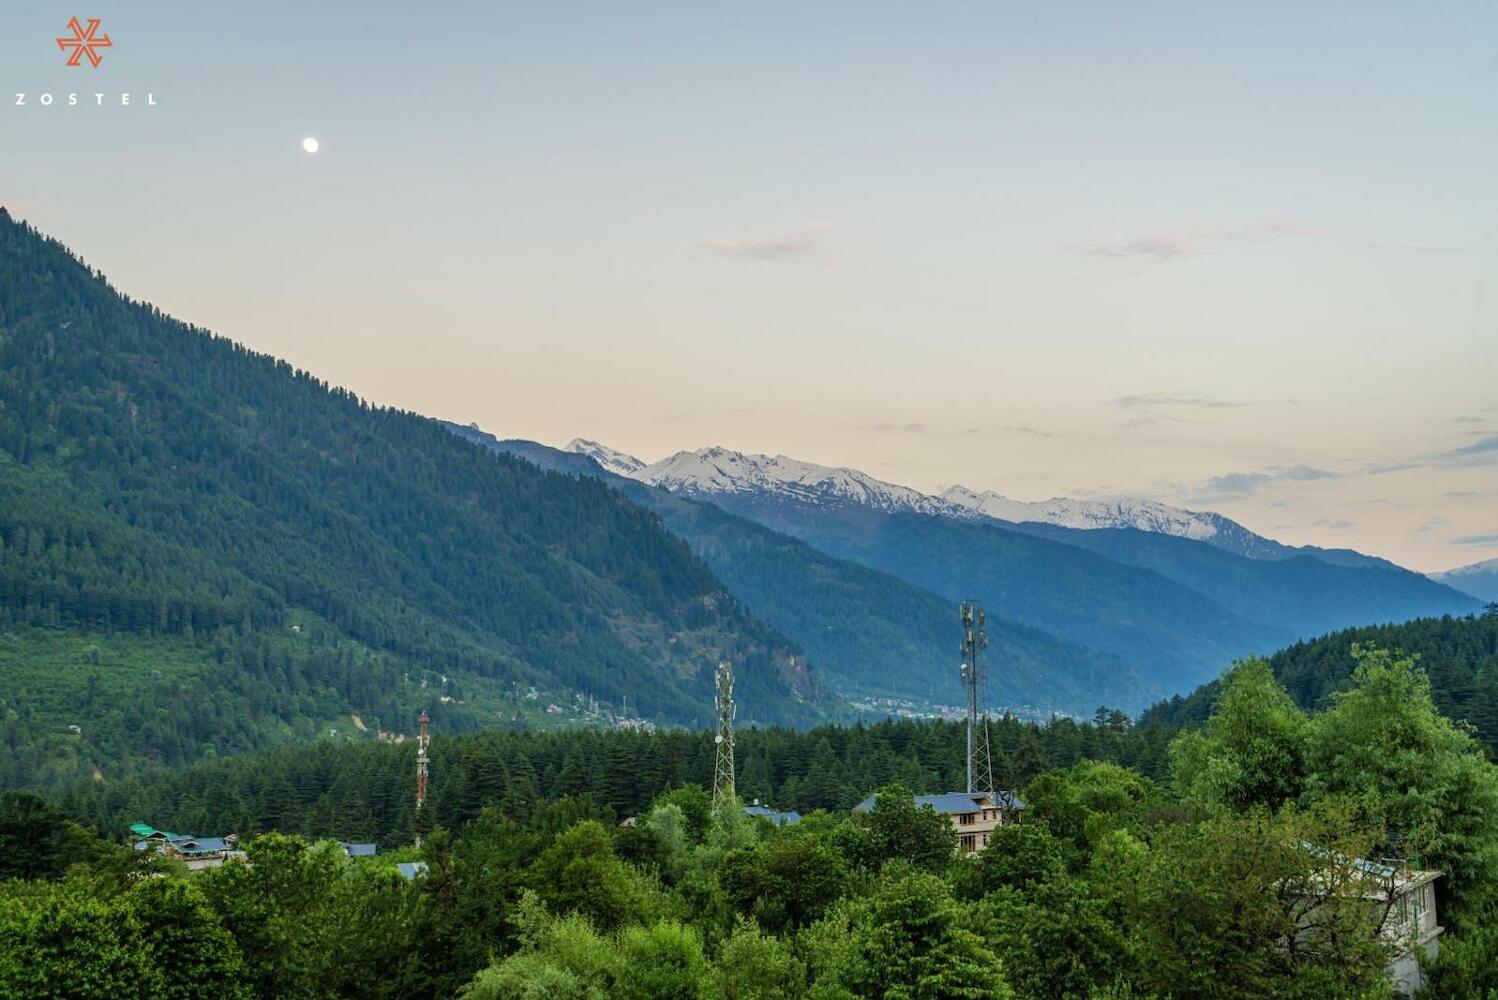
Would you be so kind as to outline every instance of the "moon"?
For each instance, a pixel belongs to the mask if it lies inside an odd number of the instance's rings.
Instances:
[[[320,145],[319,141],[314,137],[306,137],[302,142],[302,147],[304,151],[310,154],[314,154],[318,152]]]

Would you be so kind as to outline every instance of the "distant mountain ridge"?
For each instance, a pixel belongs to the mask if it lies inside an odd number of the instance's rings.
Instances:
[[[565,445],[565,451],[589,455],[610,472],[688,495],[750,494],[832,505],[852,504],[888,513],[912,513],[966,520],[989,519],[1016,524],[1036,523],[1080,530],[1129,529],[1198,540],[1251,559],[1285,559],[1307,554],[1336,565],[1380,565],[1393,568],[1394,563],[1350,550],[1287,545],[1258,534],[1219,513],[1185,509],[1149,499],[1124,497],[1084,499],[1058,497],[1043,501],[1017,501],[991,490],[975,491],[959,483],[936,496],[884,481],[852,468],[824,466],[783,456],[747,454],[716,446],[677,453],[652,464],[594,441],[578,438]]]
[[[953,668],[956,603],[931,591],[859,563],[838,558],[751,519],[730,514],[706,497],[675,493],[620,475],[604,464],[613,453],[590,442],[574,442],[569,452],[522,440],[502,440],[476,427],[447,423],[450,430],[478,444],[534,462],[543,468],[589,476],[602,476],[633,501],[655,512],[670,530],[689,543],[749,609],[807,651],[819,678],[831,689],[852,699],[915,699],[926,704],[953,705],[962,698]],[[1039,717],[1053,711],[1088,715],[1099,703],[1131,709],[1143,706],[1165,689],[1119,658],[1092,650],[999,615],[992,620],[994,670],[990,686],[991,705]]]
[[[1498,557],[1475,563],[1442,573],[1431,574],[1432,579],[1486,602],[1498,602]]]
[[[633,479],[685,497],[709,500],[724,510],[800,540],[829,555],[893,576],[951,601],[972,597],[988,602],[991,612],[1118,659],[1149,681],[1173,690],[1201,682],[1238,656],[1280,648],[1298,639],[1337,628],[1475,611],[1479,604],[1465,594],[1379,559],[1348,551],[1287,546],[1254,534],[1226,518],[1135,500],[1094,507],[1067,502],[1013,508],[996,496],[956,490],[938,498],[849,469],[817,465],[781,456],[748,455],[721,448],[705,448],[646,464],[622,463]],[[1008,521],[989,515],[982,506],[1019,516],[1045,515],[1087,528],[1036,520]]]
[[[827,467],[782,456],[752,455],[717,447],[680,452],[649,465],[619,451],[576,438],[564,450],[598,458],[601,452],[605,459],[599,462],[610,471],[684,495],[709,497],[733,493],[755,494],[767,498],[777,497],[832,506],[853,505],[891,513],[912,513],[971,519],[981,516],[976,511],[907,487],[881,481],[856,469]]]
[[[992,490],[976,492],[962,485],[954,485],[940,494],[941,498],[1001,520],[1015,523],[1040,522],[1081,529],[1117,528],[1124,527],[1209,541],[1220,529],[1213,519],[1225,521],[1220,515],[1199,513],[1174,507],[1155,501],[1134,499],[1086,500],[1059,497],[1033,502],[1012,500]]]

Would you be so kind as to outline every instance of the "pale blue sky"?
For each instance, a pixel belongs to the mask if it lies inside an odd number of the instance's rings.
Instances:
[[[382,401],[552,443],[587,435],[648,458],[712,443],[848,466],[929,490],[958,481],[1025,499],[1076,493],[1136,493],[1222,511],[1285,541],[1357,546],[1429,571],[1498,555],[1498,6],[1490,4],[931,4],[363,4],[103,2],[89,7],[10,0],[0,15],[0,77],[30,102],[0,113],[0,202],[71,245],[129,293]],[[73,14],[99,18],[114,42],[99,70],[66,68],[54,41]],[[36,106],[39,91],[84,93],[85,107]]]

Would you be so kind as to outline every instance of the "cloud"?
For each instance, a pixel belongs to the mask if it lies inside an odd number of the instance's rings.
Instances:
[[[1122,396],[1110,401],[1110,405],[1129,411],[1133,414],[1124,424],[1129,427],[1149,426],[1167,421],[1174,422],[1201,423],[1185,417],[1165,412],[1171,410],[1202,411],[1238,408],[1249,404],[1234,401],[1165,393],[1148,393]]]
[[[1262,488],[1281,482],[1303,482],[1341,478],[1340,473],[1303,465],[1280,466],[1276,465],[1257,472],[1233,472],[1211,477],[1187,493],[1189,499],[1196,501],[1242,498],[1257,495]]]
[[[1211,477],[1194,491],[1194,496],[1199,499],[1203,499],[1253,495],[1265,484],[1273,481],[1274,477],[1266,473],[1229,473]]]
[[[1345,479],[1430,468],[1457,469],[1498,465],[1498,434],[1485,434],[1481,438],[1464,445],[1385,464],[1363,464],[1345,471],[1336,471],[1300,464],[1267,466],[1259,470],[1231,472],[1210,477],[1193,487],[1174,486],[1176,495],[1183,500],[1197,502],[1238,499],[1259,495],[1265,488],[1284,483],[1304,483],[1324,480]],[[1446,498],[1484,497],[1491,493],[1468,490],[1459,490],[1441,494]],[[1125,397],[1115,404],[1136,407],[1134,400],[1165,397]],[[1355,500],[1351,503],[1389,503],[1386,499]],[[1202,400],[1198,404],[1207,405],[1214,401]]]
[[[1427,454],[1391,464],[1370,466],[1366,471],[1370,474],[1381,474],[1433,467],[1444,468],[1462,468],[1498,464],[1498,434],[1488,434],[1469,444],[1446,450]]]
[[[1439,455],[1438,459],[1450,464],[1466,465],[1471,464],[1485,464],[1489,461],[1498,460],[1498,435],[1488,435],[1470,444],[1449,450]]]
[[[1169,407],[1204,408],[1210,409],[1242,407],[1248,404],[1240,402],[1185,396],[1177,396],[1161,393],[1138,395],[1128,395],[1111,400],[1111,405],[1127,409]]]
[[[1339,474],[1330,471],[1303,465],[1271,466],[1266,470],[1277,478],[1292,481],[1310,481],[1340,478]]]
[[[1090,241],[1072,248],[1073,252],[1082,256],[1109,258],[1143,258],[1159,263],[1190,255],[1193,251],[1193,243],[1188,237],[1158,235],[1120,241]]]
[[[821,237],[826,228],[819,226],[777,236],[762,238],[710,238],[699,241],[698,247],[718,256],[764,260],[774,260],[805,256],[817,250],[821,244]]]
[[[902,424],[890,423],[885,423],[874,425],[873,430],[881,432],[920,434],[926,433],[926,424],[919,422],[910,422]]]
[[[1206,252],[1213,243],[1238,242],[1260,243],[1303,238],[1319,235],[1318,231],[1298,223],[1268,221],[1237,226],[1203,225],[1123,239],[1087,241],[1070,247],[1071,252],[1080,256],[1114,259],[1139,259],[1162,263]]]
[[[1455,544],[1467,546],[1481,546],[1498,544],[1498,533],[1490,533],[1486,534],[1472,535],[1459,537],[1453,540]]]

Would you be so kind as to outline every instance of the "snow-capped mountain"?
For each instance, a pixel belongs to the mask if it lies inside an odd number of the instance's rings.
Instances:
[[[629,478],[638,478],[638,474],[646,465],[639,459],[596,442],[576,437],[565,447],[565,451],[584,455],[591,458],[607,471]]]
[[[607,461],[598,459],[609,470],[680,494],[703,496],[752,493],[820,504],[855,505],[892,513],[914,513],[974,520],[980,513],[904,486],[883,482],[855,469],[827,467],[782,456],[750,455],[715,446],[693,452],[681,451],[651,465],[595,443],[574,440],[565,450],[597,457],[590,448],[606,452]]]
[[[1081,529],[1114,528],[1129,528],[1208,541],[1218,534],[1220,515],[1190,511],[1150,500],[1131,498],[1100,500],[1083,500],[1061,497],[1031,502],[1012,500],[994,491],[977,492],[957,484],[940,494],[941,498],[998,519],[1017,523],[1040,522]]]
[[[1330,550],[1307,546],[1290,546],[1265,537],[1220,514],[1208,511],[1194,511],[1143,498],[1080,499],[1059,497],[1043,501],[1015,501],[994,491],[977,492],[958,484],[941,493],[941,498],[1010,523],[1040,523],[1083,530],[1104,529],[1132,529],[1201,541],[1248,558],[1273,560],[1307,555],[1340,565],[1390,565],[1386,561],[1347,550]]]
[[[563,456],[614,480],[621,494],[652,508],[729,580],[744,586],[746,563],[764,573],[767,559],[829,559],[847,569],[834,587],[820,571],[786,565],[757,578],[747,592],[751,605],[785,611],[789,636],[805,625],[823,640],[844,630],[831,601],[820,618],[809,609],[810,589],[825,597],[863,580],[875,608],[902,601],[877,578],[889,578],[951,604],[972,594],[1001,610],[1004,618],[1113,657],[1166,688],[1188,688],[1240,656],[1352,625],[1472,612],[1480,602],[1434,581],[1357,552],[1288,546],[1254,534],[1227,518],[1143,500],[1061,500],[1021,505],[970,490],[934,496],[850,469],[715,448],[680,453],[642,466],[612,454],[614,467],[634,469],[629,479],[604,473],[575,442]]]
[[[936,497],[907,487],[882,481],[853,468],[824,466],[783,456],[751,455],[719,447],[680,452],[649,465],[637,458],[588,439],[574,439],[564,450],[592,457],[608,471],[676,492],[692,495],[757,494],[817,503],[862,506],[885,512],[923,514],[969,520],[990,518],[1014,523],[1037,522],[1078,529],[1129,528],[1206,541],[1253,558],[1282,558],[1288,548],[1261,536],[1216,513],[1185,510],[1151,500],[1135,498],[1088,500],[1061,498],[1035,502],[1015,501],[993,491],[978,492],[958,484]]]
[[[884,512],[932,515],[966,521],[997,520],[1012,523],[1038,523],[1079,530],[1130,529],[1202,541],[1246,558],[1276,560],[1308,555],[1337,565],[1392,565],[1383,560],[1347,550],[1286,545],[1257,534],[1225,516],[1210,511],[1193,511],[1142,498],[1083,499],[1061,498],[1031,502],[1013,500],[993,491],[978,492],[958,484],[935,496],[907,487],[882,481],[853,468],[824,466],[781,456],[746,454],[719,447],[680,452],[652,464],[590,440],[574,439],[564,450],[593,457],[605,470],[678,493],[706,497],[730,495],[745,498],[782,499],[831,506],[860,506]]]
[[[1441,573],[1431,574],[1432,579],[1484,601],[1498,601],[1498,558],[1494,558]]]

